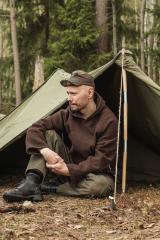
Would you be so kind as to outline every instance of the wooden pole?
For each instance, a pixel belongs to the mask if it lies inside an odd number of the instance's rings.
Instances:
[[[120,132],[121,118],[122,102],[122,91],[123,87],[122,80],[123,76],[122,78],[122,72],[121,75],[120,89],[119,102],[119,110],[118,125],[117,140],[116,156],[115,174],[114,189],[114,194],[112,199],[111,196],[109,197],[112,201],[113,200],[114,205],[116,206],[116,199],[117,187],[117,183],[118,167],[119,151],[120,134]]]
[[[124,145],[123,156],[123,160],[122,177],[122,192],[125,193],[126,189],[126,176],[127,160],[127,149],[128,133],[128,111],[127,94],[127,80],[126,71],[125,71],[122,63],[122,69],[123,89],[124,104],[123,109],[123,116],[124,120],[123,118],[124,134]],[[122,50],[122,55],[125,53]],[[125,56],[122,56],[122,59],[123,57]]]

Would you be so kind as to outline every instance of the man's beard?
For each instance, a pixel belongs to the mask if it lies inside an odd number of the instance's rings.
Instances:
[[[79,110],[77,106],[78,105],[71,105],[70,103],[70,110],[73,112],[78,112]],[[73,107],[72,108],[72,106],[73,106]],[[75,108],[75,106],[76,106],[76,107]]]
[[[81,108],[76,104],[69,104],[69,105],[71,112],[74,112],[72,113],[76,112],[80,112],[81,110]]]
[[[71,112],[74,112],[81,113],[82,110],[85,109],[86,105],[81,105],[73,104],[69,103],[69,105]]]

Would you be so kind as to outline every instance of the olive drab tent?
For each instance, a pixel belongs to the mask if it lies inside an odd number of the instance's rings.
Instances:
[[[90,72],[93,76],[95,80],[96,90],[105,99],[106,103],[118,117],[119,113],[119,105],[121,80],[122,64],[126,72],[127,80],[128,116],[128,149],[127,172],[127,178],[134,180],[145,180],[150,182],[160,180],[160,87],[149,78],[136,64],[133,59],[131,52],[125,50],[124,57],[121,51],[111,61],[100,67]],[[47,81],[11,113],[0,121],[0,171],[8,171],[14,168],[18,169],[25,166],[29,158],[29,157],[25,152],[25,135],[27,128],[31,126],[34,122],[51,114],[65,106],[67,99],[65,88],[60,85],[60,80],[69,77],[69,74],[64,71],[65,70],[58,69]],[[119,155],[119,162],[121,163],[123,148]],[[121,133],[123,133],[123,126],[121,123]],[[120,147],[123,142],[124,141],[120,140]],[[120,122],[124,122],[122,118]],[[124,137],[121,135],[121,139]]]
[[[0,113],[0,120],[5,117],[5,115]]]

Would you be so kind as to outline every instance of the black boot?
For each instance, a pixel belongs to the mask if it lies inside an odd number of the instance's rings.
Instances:
[[[21,183],[18,187],[8,191],[4,193],[3,198],[8,202],[17,202],[26,200],[33,201],[37,201],[35,202],[42,201],[43,199],[42,194],[40,188],[41,180],[41,176],[35,173],[30,172],[30,173],[27,174],[26,178],[23,183]]]
[[[45,183],[47,184],[41,184],[41,188],[42,194],[49,194],[56,193],[56,187],[58,187],[54,185],[47,183],[49,184]]]

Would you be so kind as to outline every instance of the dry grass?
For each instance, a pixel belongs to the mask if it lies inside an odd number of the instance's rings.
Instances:
[[[12,204],[8,204],[3,201],[2,196],[3,192],[13,186],[19,179],[19,177],[6,177],[2,176],[0,180],[0,212],[0,240],[10,240],[14,239],[25,240],[45,239],[52,240],[94,240],[127,239],[142,239],[147,240],[156,239],[160,239],[160,191],[159,186],[134,186],[130,187],[125,195],[117,194],[117,210],[113,211],[110,207],[110,202],[106,199],[89,199],[71,198],[54,195],[49,195],[45,197],[43,202],[30,204],[25,207],[20,203]]]

